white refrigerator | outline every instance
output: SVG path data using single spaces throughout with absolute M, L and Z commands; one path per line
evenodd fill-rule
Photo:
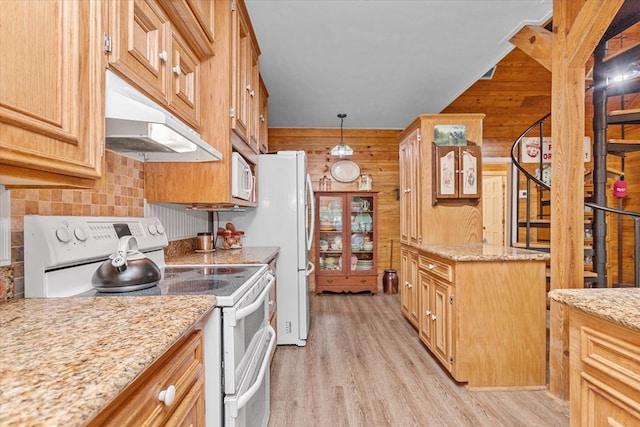
M 309 252 L 313 237 L 314 196 L 306 166 L 306 155 L 304 151 L 282 151 L 272 154 L 258 155 L 258 208 L 233 214 L 233 222 L 239 230 L 245 231 L 243 246 L 278 246 L 280 250 L 277 263 L 277 344 L 305 346 L 310 324 L 308 276 L 314 271 L 314 265 L 309 260 Z

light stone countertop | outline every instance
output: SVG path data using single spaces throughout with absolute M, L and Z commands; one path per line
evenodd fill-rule
M 191 252 L 169 256 L 164 260 L 168 264 L 175 264 L 179 265 L 196 264 L 266 264 L 279 253 L 279 247 L 242 247 L 244 248 L 227 250 L 217 249 L 213 252 L 201 253 Z
M 455 261 L 465 261 L 469 262 L 478 261 L 519 261 L 538 260 L 545 261 L 550 259 L 550 254 L 538 251 L 501 246 L 478 243 L 467 243 L 465 244 L 438 244 L 420 245 L 416 247 L 420 250 L 438 256 Z
M 105 407 L 182 336 L 195 323 L 206 316 L 216 304 L 215 296 L 155 296 L 151 297 L 119 297 L 26 299 L 22 298 L 0 303 L 0 426 L 83 426 Z
M 575 308 L 591 315 L 605 319 L 634 330 L 640 332 L 640 288 L 592 288 L 584 289 L 580 288 L 578 289 L 557 289 L 549 292 L 549 298 L 554 301 L 565 304 L 570 307 Z

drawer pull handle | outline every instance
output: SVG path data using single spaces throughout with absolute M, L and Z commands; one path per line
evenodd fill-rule
M 174 402 L 176 393 L 176 390 L 174 385 L 170 385 L 167 389 L 160 392 L 159 395 L 159 400 L 163 402 L 166 406 L 170 406 Z
M 429 263 L 428 268 L 432 270 L 433 268 L 434 270 L 435 266 L 434 264 L 430 264 Z

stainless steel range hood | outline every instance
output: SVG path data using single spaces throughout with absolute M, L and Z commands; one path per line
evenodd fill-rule
M 221 160 L 222 156 L 220 152 L 212 147 L 200 137 L 198 133 L 109 70 L 106 70 L 105 108 L 106 122 L 106 147 L 140 161 L 153 162 L 204 162 Z

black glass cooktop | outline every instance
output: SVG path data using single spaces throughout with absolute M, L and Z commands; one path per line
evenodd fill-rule
M 261 265 L 210 265 L 206 266 L 167 266 L 163 269 L 161 281 L 157 285 L 144 289 L 126 292 L 102 292 L 95 290 L 91 290 L 78 295 L 83 297 L 92 296 L 149 296 L 172 295 L 194 295 L 211 294 L 219 297 L 230 296 L 239 289 L 264 267 Z

